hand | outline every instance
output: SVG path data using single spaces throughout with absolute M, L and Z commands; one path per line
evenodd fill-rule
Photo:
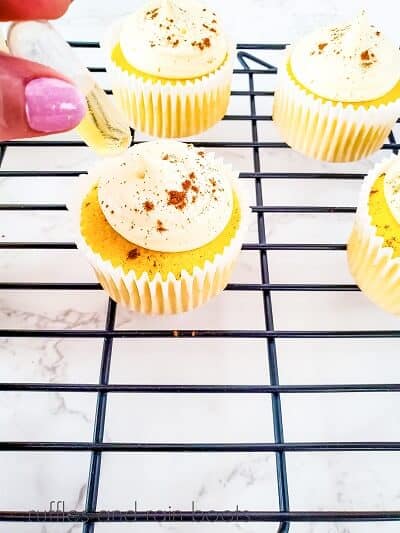
M 73 83 L 62 75 L 52 69 L 34 62 L 28 61 L 0 52 L 0 141 L 24 137 L 31 137 L 70 130 L 79 124 L 86 112 L 85 100 Z M 52 19 L 57 18 L 64 14 L 72 0 L 0 0 L 0 21 L 11 21 L 37 19 Z

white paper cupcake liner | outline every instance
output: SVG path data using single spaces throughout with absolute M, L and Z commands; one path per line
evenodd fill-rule
M 279 72 L 273 107 L 273 118 L 286 142 L 294 149 L 312 158 L 325 161 L 342 162 L 355 161 L 366 157 L 379 149 L 385 142 L 392 128 L 400 114 L 400 98 L 393 102 L 376 106 L 365 107 L 361 106 L 356 108 L 352 105 L 344 105 L 340 103 L 325 101 L 315 95 L 310 94 L 292 80 L 287 71 L 288 54 Z
M 132 127 L 151 136 L 166 138 L 179 138 L 191 136 L 207 130 L 222 119 L 227 109 L 229 102 L 233 71 L 233 49 L 229 51 L 227 59 L 221 67 L 214 72 L 194 80 L 183 81 L 179 80 L 174 84 L 167 82 L 148 80 L 125 71 L 114 62 L 111 58 L 112 51 L 119 40 L 121 21 L 117 21 L 109 30 L 102 45 L 107 57 L 107 70 L 110 74 L 114 96 L 118 105 L 127 117 Z
M 229 280 L 249 225 L 249 218 L 250 210 L 248 204 L 247 197 L 241 184 L 231 167 L 223 163 L 221 159 L 216 159 L 227 178 L 231 180 L 239 201 L 241 216 L 240 223 L 235 235 L 221 253 L 216 254 L 212 261 L 207 260 L 202 268 L 196 266 L 191 274 L 185 270 L 181 271 L 180 279 L 170 272 L 164 281 L 160 273 L 156 274 L 154 278 L 150 279 L 148 273 L 142 273 L 139 278 L 132 269 L 127 273 L 120 267 L 114 267 L 110 260 L 104 260 L 98 253 L 94 252 L 81 235 L 80 227 L 81 205 L 87 194 L 98 181 L 98 176 L 104 168 L 104 162 L 100 162 L 94 165 L 87 175 L 81 175 L 68 207 L 72 215 L 77 245 L 87 258 L 93 268 L 100 283 L 113 300 L 132 310 L 147 314 L 171 314 L 189 311 L 205 303 L 218 294 L 225 288 Z M 108 158 L 107 163 L 113 165 L 112 161 Z
M 376 234 L 376 228 L 372 223 L 368 208 L 370 191 L 378 177 L 385 173 L 387 169 L 392 163 L 396 156 L 391 156 L 375 166 L 366 176 L 362 186 L 356 215 L 352 231 L 348 242 L 347 251 L 348 262 L 351 274 L 363 292 L 376 304 L 391 313 L 400 315 L 400 257 L 393 258 L 393 249 L 384 245 L 384 239 Z

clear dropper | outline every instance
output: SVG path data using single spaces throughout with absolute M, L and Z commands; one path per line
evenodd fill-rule
M 0 52 L 4 52 L 8 53 L 8 49 L 3 35 L 2 29 L 0 26 Z
M 122 152 L 128 148 L 131 142 L 131 132 L 127 122 L 111 100 L 97 83 L 87 68 L 81 65 L 73 50 L 55 29 L 46 21 L 16 22 L 10 26 L 7 38 L 7 44 L 11 54 L 44 64 L 58 71 L 75 82 L 85 97 L 88 110 L 80 125 L 75 129 L 86 143 L 98 153 L 102 155 L 115 155 Z

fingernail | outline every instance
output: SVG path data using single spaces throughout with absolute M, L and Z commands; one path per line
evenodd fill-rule
M 32 79 L 25 87 L 26 116 L 29 126 L 36 131 L 46 133 L 54 133 L 71 129 L 78 125 L 86 113 L 86 104 L 84 99 L 76 87 L 66 81 L 53 78 L 43 78 Z

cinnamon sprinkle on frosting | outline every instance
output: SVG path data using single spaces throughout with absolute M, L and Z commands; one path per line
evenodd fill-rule
M 137 69 L 150 75 L 171 79 L 192 79 L 204 76 L 213 72 L 223 65 L 229 51 L 229 43 L 214 13 L 196 0 L 172 0 L 160 1 L 146 0 L 145 5 L 140 8 L 123 20 L 121 27 L 119 40 L 122 52 L 128 62 Z M 161 48 L 163 53 L 157 53 Z M 159 6 L 152 9 L 155 5 Z
M 187 192 L 183 191 L 169 190 L 171 191 L 167 191 L 168 197 L 168 205 L 172 205 L 177 209 L 183 209 L 186 205 L 186 193 Z
M 153 210 L 154 208 L 154 203 L 148 200 L 146 201 L 145 201 L 143 205 L 145 210 L 146 211 L 148 212 Z
M 150 19 L 152 19 L 152 20 L 157 17 L 159 12 L 159 8 L 156 8 L 150 11 L 146 12 L 146 16 Z
M 163 252 L 190 250 L 199 247 L 215 238 L 225 227 L 232 212 L 233 193 L 230 181 L 231 171 L 211 154 L 205 154 L 204 160 L 198 153 L 199 148 L 175 141 L 155 141 L 136 145 L 128 151 L 126 158 L 129 168 L 120 175 L 116 174 L 111 180 L 107 174 L 100 179 L 98 193 L 102 211 L 112 227 L 123 237 L 132 243 L 126 250 L 126 254 L 135 247 L 141 252 L 141 248 Z M 135 257 L 135 251 L 129 257 Z
M 307 34 L 290 48 L 290 67 L 295 79 L 310 91 L 320 97 L 337 102 L 365 102 L 378 99 L 393 89 L 399 81 L 400 63 L 400 52 L 397 46 L 388 39 L 369 22 L 366 13 L 362 12 L 351 24 L 344 24 L 337 27 L 323 27 Z
M 365 61 L 369 61 L 370 59 L 369 51 L 368 50 L 364 50 L 361 54 L 361 60 Z
M 164 232 L 168 230 L 163 226 L 163 224 L 161 220 L 157 220 L 157 224 L 156 228 L 159 233 Z

